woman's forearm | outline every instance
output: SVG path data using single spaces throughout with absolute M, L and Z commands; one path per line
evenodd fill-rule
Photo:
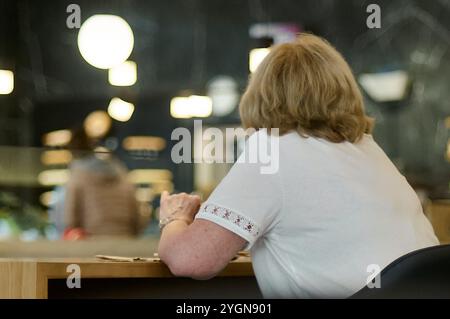
M 159 255 L 161 259 L 169 268 L 174 276 L 189 277 L 196 279 L 208 279 L 214 276 L 225 267 L 234 254 L 230 257 L 225 254 L 217 254 L 212 238 L 208 238 L 209 231 L 203 227 L 201 222 L 196 222 L 188 226 L 185 222 L 176 220 L 170 223 L 163 229 L 159 245 Z M 227 246 L 233 241 L 224 241 L 223 246 Z
M 189 246 L 184 245 L 183 236 L 189 226 L 186 221 L 182 220 L 174 220 L 165 226 L 162 231 L 159 243 L 158 252 L 160 258 L 169 268 L 175 275 L 185 276 L 189 276 L 189 274 L 185 273 L 186 271 L 179 268 L 184 268 L 179 264 L 183 264 L 183 260 L 188 257 L 190 248 Z
M 162 259 L 162 256 L 167 256 L 174 248 L 177 241 L 180 236 L 188 227 L 187 221 L 181 220 L 174 220 L 165 226 L 162 231 L 159 244 L 159 255 Z
M 170 196 L 167 192 L 163 192 L 161 196 L 160 218 L 163 224 L 166 220 L 171 220 L 163 229 L 161 235 L 158 252 L 161 259 L 169 268 L 174 275 L 184 277 L 189 277 L 197 279 L 207 279 L 213 277 L 223 269 L 233 257 L 245 244 L 245 240 L 224 228 L 206 220 L 200 219 L 194 220 L 195 216 L 199 209 L 201 201 L 198 196 L 183 193 Z

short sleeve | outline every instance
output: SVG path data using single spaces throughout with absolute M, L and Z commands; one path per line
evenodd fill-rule
M 247 249 L 251 248 L 255 242 L 269 231 L 276 221 L 282 206 L 282 191 L 277 164 L 267 161 L 255 160 L 258 156 L 257 152 L 261 151 L 260 145 L 270 142 L 270 137 L 258 131 L 249 138 L 243 153 L 205 203 L 203 203 L 196 218 L 205 219 L 221 226 L 245 239 L 248 243 Z M 279 152 L 271 152 L 270 156 L 265 157 L 274 161 L 279 161 Z

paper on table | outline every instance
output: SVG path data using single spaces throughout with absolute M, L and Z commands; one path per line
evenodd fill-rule
M 100 259 L 107 260 L 115 261 L 128 262 L 136 262 L 140 261 L 151 262 L 157 262 L 161 260 L 157 257 L 130 257 L 116 256 L 100 255 L 96 255 L 95 257 Z
M 156 254 L 155 252 L 154 257 L 131 257 L 117 256 L 99 255 L 94 256 L 99 259 L 115 261 L 128 262 L 136 262 L 140 261 L 151 262 L 159 262 L 160 260 L 157 253 Z M 237 253 L 237 255 L 231 260 L 235 260 L 240 257 L 250 257 L 250 253 L 246 251 L 242 251 Z

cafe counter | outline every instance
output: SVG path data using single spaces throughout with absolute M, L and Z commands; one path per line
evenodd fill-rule
M 229 263 L 227 267 L 215 278 L 208 280 L 201 281 L 188 278 L 177 278 L 172 275 L 167 267 L 156 258 L 143 261 L 122 261 L 104 260 L 96 258 L 44 258 L 29 259 L 21 258 L 0 258 L 0 298 L 54 299 L 65 298 L 257 298 L 261 297 L 253 272 L 250 257 L 241 256 Z

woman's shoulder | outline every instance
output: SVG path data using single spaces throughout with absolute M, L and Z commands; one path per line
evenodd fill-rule
M 261 129 L 256 131 L 247 138 L 249 142 L 255 141 L 259 141 L 259 142 L 263 141 L 272 142 L 276 141 L 284 144 L 289 143 L 293 141 L 300 142 L 305 141 L 311 137 L 306 137 L 301 135 L 296 131 L 289 131 L 285 133 L 281 134 L 278 129 Z M 256 143 L 253 145 L 257 145 Z

